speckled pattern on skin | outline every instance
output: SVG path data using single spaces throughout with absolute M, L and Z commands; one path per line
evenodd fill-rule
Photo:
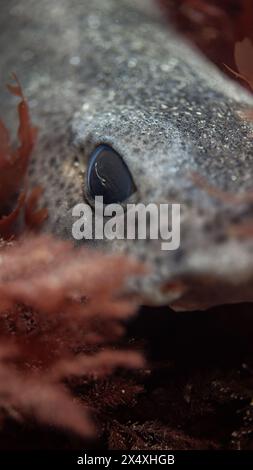
M 10 97 L 2 90 L 10 72 L 16 70 L 29 101 L 33 119 L 40 127 L 39 141 L 30 168 L 31 184 L 42 184 L 45 190 L 42 202 L 49 207 L 49 218 L 45 229 L 67 237 L 71 237 L 71 207 L 85 199 L 85 176 L 87 160 L 93 149 L 100 143 L 109 143 L 122 155 L 132 173 L 137 189 L 133 201 L 164 203 L 176 202 L 182 204 L 182 235 L 181 248 L 174 252 L 161 252 L 161 242 L 153 240 L 100 242 L 99 247 L 107 250 L 126 252 L 150 264 L 152 268 L 151 274 L 141 281 L 135 281 L 134 288 L 143 295 L 144 303 L 168 303 L 179 309 L 205 308 L 218 303 L 253 300 L 253 240 L 237 240 L 228 235 L 230 225 L 243 222 L 253 216 L 253 207 L 248 204 L 225 204 L 194 185 L 188 173 L 195 171 L 207 178 L 210 184 L 235 193 L 246 191 L 253 188 L 253 126 L 239 118 L 238 110 L 253 105 L 253 98 L 238 85 L 226 78 L 163 23 L 158 11 L 153 11 L 150 0 L 27 0 L 22 2 L 15 0 L 2 0 L 1 5 L 0 31 L 1 113 L 9 125 L 14 122 Z M 178 280 L 185 286 L 182 296 L 173 287 Z

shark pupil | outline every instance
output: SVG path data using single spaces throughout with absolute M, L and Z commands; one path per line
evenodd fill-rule
M 103 196 L 104 200 L 104 204 L 120 203 L 128 199 L 135 191 L 135 187 L 132 176 L 127 166 L 121 156 L 108 145 L 99 145 L 92 154 L 88 163 L 87 180 L 88 190 L 90 197 L 94 199 L 97 196 Z

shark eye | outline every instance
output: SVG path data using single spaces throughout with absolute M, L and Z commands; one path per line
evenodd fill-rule
M 136 190 L 132 176 L 127 166 L 121 156 L 108 145 L 99 145 L 92 154 L 88 163 L 87 178 L 87 183 L 89 195 L 93 200 L 97 196 L 103 196 L 103 200 L 104 204 L 121 203 L 128 199 Z

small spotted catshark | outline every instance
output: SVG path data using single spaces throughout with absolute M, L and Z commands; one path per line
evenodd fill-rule
M 49 208 L 49 217 L 44 229 L 64 237 L 71 237 L 72 206 L 87 199 L 87 168 L 91 156 L 99 145 L 107 145 L 119 155 L 128 169 L 136 188 L 131 195 L 131 201 L 145 203 L 181 203 L 181 245 L 177 251 L 161 251 L 161 240 L 129 240 L 96 242 L 95 246 L 109 251 L 127 253 L 137 257 L 151 266 L 150 274 L 133 285 L 145 303 L 169 304 L 176 309 L 190 310 L 227 302 L 253 301 L 253 239 L 235 237 L 230 227 L 238 227 L 252 219 L 253 205 L 242 198 L 240 203 L 222 200 L 194 182 L 190 174 L 197 173 L 219 190 L 237 194 L 252 190 L 253 174 L 253 157 L 252 124 L 242 119 L 238 111 L 252 107 L 253 100 L 249 93 L 225 76 L 173 31 L 172 27 L 165 24 L 154 4 L 148 0 L 8 0 L 1 0 L 0 34 L 2 51 L 0 55 L 1 83 L 5 82 L 13 69 L 18 74 L 29 102 L 33 120 L 40 127 L 39 138 L 30 166 L 30 185 L 41 184 L 45 190 L 41 203 Z M 1 112 L 10 126 L 14 122 L 8 94 L 1 93 Z

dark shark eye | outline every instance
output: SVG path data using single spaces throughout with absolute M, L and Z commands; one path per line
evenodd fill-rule
M 91 156 L 88 164 L 87 181 L 89 196 L 94 199 L 97 196 L 103 196 L 103 200 L 104 204 L 120 203 L 128 199 L 136 190 L 131 174 L 127 166 L 121 156 L 108 145 L 100 145 L 95 150 Z

